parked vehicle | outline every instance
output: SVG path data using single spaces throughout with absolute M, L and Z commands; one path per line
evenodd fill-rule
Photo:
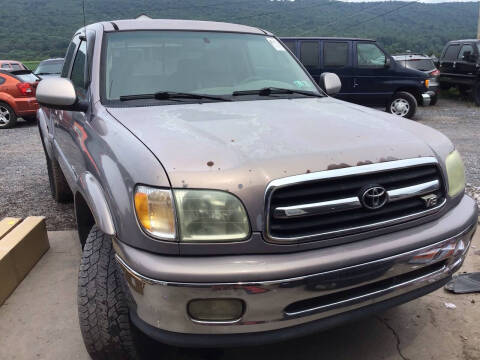
M 36 88 L 39 80 L 30 70 L 20 70 L 4 71 L 0 70 L 0 129 L 15 127 L 18 116 L 28 121 L 34 121 L 36 118 L 36 113 L 38 109 L 38 104 L 35 95 Z
M 431 98 L 430 105 L 435 105 L 438 100 L 440 90 L 440 86 L 439 81 L 440 71 L 436 67 L 433 59 L 427 55 L 410 53 L 401 54 L 393 55 L 394 60 L 399 64 L 407 68 L 421 71 L 425 73 L 429 78 L 429 89 L 428 93 Z
M 464 194 L 465 180 L 463 161 L 451 142 L 437 130 L 325 95 L 337 93 L 342 85 L 337 75 L 323 72 L 320 80 L 324 93 L 292 54 L 269 32 L 252 27 L 215 22 L 170 20 L 122 20 L 91 25 L 76 32 L 66 54 L 62 77 L 42 79 L 37 88 L 39 128 L 46 156 L 52 194 L 57 201 L 74 200 L 79 237 L 83 250 L 79 274 L 78 297 L 80 324 L 85 344 L 93 359 L 135 359 L 141 349 L 133 336 L 134 329 L 164 343 L 185 346 L 212 347 L 265 343 L 300 336 L 417 298 L 444 285 L 463 262 L 477 224 L 477 204 Z
M 460 92 L 464 94 L 471 91 L 474 100 L 480 107 L 480 40 L 473 40 L 457 40 L 448 42 L 443 50 L 439 60 L 440 82 L 442 88 L 447 89 L 453 86 L 457 86 Z
M 338 75 L 342 82 L 342 90 L 335 96 L 343 100 L 369 106 L 385 106 L 387 112 L 411 119 L 415 114 L 418 104 L 428 105 L 430 101 L 428 76 L 419 71 L 405 68 L 397 64 L 388 53 L 377 44 L 374 40 L 366 39 L 338 38 L 282 38 L 283 42 L 300 60 L 316 81 L 320 82 L 322 72 L 332 72 Z
M 18 61 L 8 60 L 0 60 L 0 71 L 7 71 L 24 70 L 28 70 L 22 63 Z
M 41 62 L 40 62 L 38 66 L 34 72 L 34 74 L 41 78 L 49 77 L 50 76 L 59 77 L 61 73 L 61 71 L 63 67 L 64 59 L 62 58 L 57 58 L 53 59 L 48 59 Z

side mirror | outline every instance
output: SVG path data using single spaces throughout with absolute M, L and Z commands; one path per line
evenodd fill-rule
M 389 68 L 391 66 L 392 62 L 390 57 L 386 57 L 385 64 L 385 68 Z
M 341 81 L 339 77 L 334 73 L 326 72 L 321 74 L 320 78 L 322 87 L 328 95 L 334 95 L 340 92 L 341 88 Z
M 48 78 L 42 80 L 38 85 L 36 91 L 36 97 L 39 104 L 46 107 L 61 110 L 86 112 L 88 108 L 88 103 L 83 101 L 79 101 L 74 86 L 70 80 L 63 78 Z

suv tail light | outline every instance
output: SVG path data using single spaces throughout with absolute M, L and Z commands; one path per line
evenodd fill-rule
M 436 69 L 429 74 L 432 76 L 436 76 L 440 75 L 440 71 L 437 69 Z
M 29 96 L 33 96 L 34 94 L 34 89 L 30 83 L 17 83 L 17 87 L 21 93 L 22 95 Z

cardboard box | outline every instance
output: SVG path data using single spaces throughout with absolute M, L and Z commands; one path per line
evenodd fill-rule
M 29 272 L 43 255 L 50 248 L 47 234 L 44 217 L 29 217 L 24 220 L 13 218 L 6 218 L 0 222 L 0 306 Z

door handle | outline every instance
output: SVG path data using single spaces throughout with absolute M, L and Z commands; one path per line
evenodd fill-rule
M 355 88 L 359 86 L 358 82 L 357 84 L 357 80 L 358 79 L 354 78 L 353 83 L 353 87 Z

